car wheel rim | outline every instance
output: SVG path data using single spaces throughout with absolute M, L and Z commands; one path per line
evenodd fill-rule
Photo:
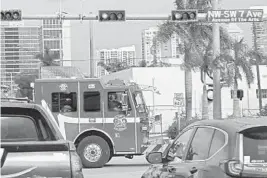
M 92 143 L 94 144 L 90 144 L 85 147 L 84 151 L 84 155 L 85 159 L 89 161 L 90 162 L 97 162 L 100 158 L 102 155 L 102 150 L 100 146 L 96 144 Z

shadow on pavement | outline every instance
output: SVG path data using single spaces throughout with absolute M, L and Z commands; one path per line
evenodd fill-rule
M 146 164 L 108 164 L 103 167 L 142 167 L 151 165 L 148 163 Z

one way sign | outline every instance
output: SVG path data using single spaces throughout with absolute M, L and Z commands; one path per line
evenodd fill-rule
M 216 23 L 220 23 L 239 22 L 259 22 L 263 21 L 263 9 L 240 9 L 236 10 L 212 10 L 208 11 L 207 16 L 207 21 L 209 22 Z

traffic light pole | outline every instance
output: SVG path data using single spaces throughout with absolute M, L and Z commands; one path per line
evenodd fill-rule
M 216 119 L 220 119 L 222 118 L 221 109 L 221 93 L 220 74 L 220 70 L 221 69 L 218 68 L 214 69 L 213 78 L 213 118 Z M 214 61 L 215 59 L 220 53 L 220 25 L 217 23 L 213 23 L 213 57 Z M 212 9 L 214 10 L 218 10 L 218 9 L 219 3 L 218 5 L 218 0 L 212 0 Z
M 259 112 L 261 116 L 262 114 L 262 98 L 261 83 L 260 75 L 259 62 L 260 62 L 257 57 L 256 62 L 256 66 L 257 78 L 258 90 L 258 94 L 259 108 Z M 257 24 L 253 23 L 253 27 L 254 43 L 254 49 L 257 53 L 258 49 L 257 44 L 257 38 L 256 25 Z
M 93 40 L 93 24 L 90 20 L 89 24 L 90 36 L 90 63 L 89 61 L 90 68 L 89 66 L 90 70 L 90 77 L 92 78 L 96 77 L 94 75 L 94 61 L 95 63 L 94 59 L 94 55 Z

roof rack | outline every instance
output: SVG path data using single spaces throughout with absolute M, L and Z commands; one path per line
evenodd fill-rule
M 7 101 L 20 102 L 25 103 L 25 102 L 29 103 L 33 102 L 31 100 L 26 97 L 24 98 L 18 98 L 12 97 L 8 97 L 6 98 L 1 98 L 1 103 L 3 101 Z

